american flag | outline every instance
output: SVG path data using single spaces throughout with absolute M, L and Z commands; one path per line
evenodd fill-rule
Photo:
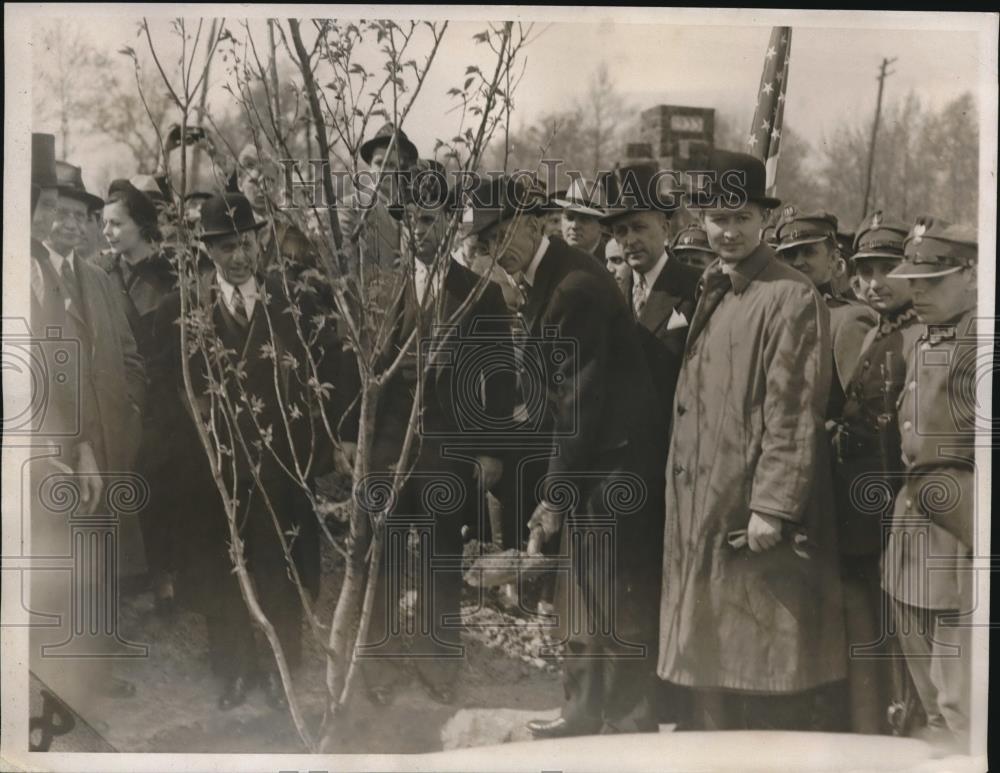
M 781 135 L 789 66 L 792 28 L 788 27 L 773 27 L 771 33 L 761 78 L 755 112 L 747 143 L 749 152 L 765 162 L 767 177 L 767 193 L 773 196 L 781 141 Z

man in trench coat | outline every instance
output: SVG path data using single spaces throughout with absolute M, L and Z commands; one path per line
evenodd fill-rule
M 727 200 L 711 187 L 700 214 L 712 247 L 720 257 L 706 271 L 688 337 L 675 397 L 666 489 L 667 506 L 658 674 L 670 682 L 694 688 L 697 724 L 708 729 L 817 729 L 814 709 L 820 704 L 818 688 L 844 678 L 846 661 L 826 435 L 823 420 L 831 379 L 828 308 L 808 279 L 781 263 L 759 236 L 768 210 L 780 202 L 765 195 L 763 163 L 745 154 L 714 151 L 711 157 L 712 170 L 722 179 L 735 171 L 745 179 L 745 196 Z

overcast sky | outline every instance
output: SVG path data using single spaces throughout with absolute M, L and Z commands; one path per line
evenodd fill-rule
M 639 110 L 661 103 L 714 107 L 749 126 L 771 24 L 792 24 L 793 38 L 785 120 L 817 146 L 843 122 L 869 124 L 874 107 L 877 71 L 882 57 L 897 57 L 885 86 L 888 103 L 914 91 L 927 105 L 938 106 L 965 91 L 978 92 L 981 83 L 979 35 L 954 28 L 970 22 L 956 15 L 761 12 L 595 9 L 569 9 L 516 11 L 553 17 L 554 21 L 537 21 L 538 38 L 528 49 L 525 75 L 515 96 L 514 128 L 533 122 L 542 113 L 568 107 L 585 92 L 588 79 L 602 60 L 629 103 Z M 431 150 L 435 137 L 452 137 L 456 124 L 446 90 L 462 81 L 466 64 L 482 60 L 484 47 L 473 44 L 472 35 L 484 28 L 480 21 L 453 21 L 416 109 L 405 128 L 421 149 Z M 107 5 L 89 9 L 45 10 L 56 15 L 73 15 L 73 26 L 95 46 L 111 54 L 126 44 L 142 49 L 134 34 L 137 14 L 132 8 Z M 117 163 L 112 150 L 90 143 L 77 151 L 87 179 L 94 179 L 93 166 Z M 474 15 L 477 8 L 451 9 L 438 6 L 426 11 L 409 9 L 410 17 Z M 266 15 L 268 8 L 254 7 L 227 10 L 231 19 L 251 13 Z M 490 9 L 491 16 L 508 18 L 514 10 Z M 334 15 L 335 9 L 314 9 L 312 15 Z M 55 126 L 35 125 L 34 130 L 53 131 Z M 130 65 L 123 57 L 116 57 L 123 69 Z M 217 88 L 210 101 L 225 97 Z M 270 13 L 289 14 L 283 7 Z M 163 7 L 144 11 L 164 13 Z

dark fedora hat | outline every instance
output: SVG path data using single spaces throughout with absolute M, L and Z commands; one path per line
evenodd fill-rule
M 483 233 L 487 229 L 519 214 L 536 214 L 545 210 L 548 199 L 541 185 L 527 174 L 487 177 L 472 191 L 470 205 L 472 213 L 472 218 L 465 233 L 466 236 Z
M 770 210 L 781 206 L 781 200 L 767 195 L 766 188 L 766 167 L 760 159 L 745 153 L 713 149 L 708 155 L 706 167 L 703 171 L 709 173 L 704 186 L 693 192 L 689 208 L 695 209 L 710 208 L 735 208 L 746 202 L 752 202 Z
M 56 170 L 55 151 L 55 135 L 40 133 L 32 133 L 31 160 L 31 184 L 39 188 L 56 188 L 59 183 Z
M 215 194 L 205 200 L 201 207 L 202 238 L 209 237 L 225 236 L 262 228 L 267 222 L 256 222 L 251 204 L 243 194 L 227 192 L 222 194 Z
M 87 206 L 88 212 L 103 208 L 104 204 L 103 199 L 87 191 L 83 182 L 81 168 L 64 161 L 56 161 L 55 165 L 57 181 L 57 188 L 60 196 L 77 200 L 82 202 Z
M 360 150 L 361 157 L 365 163 L 370 165 L 373 154 L 377 147 L 387 147 L 390 143 L 394 134 L 398 135 L 396 146 L 400 159 L 408 158 L 416 161 L 419 154 L 417 148 L 410 140 L 402 129 L 398 129 L 392 122 L 386 122 L 373 137 L 361 145 Z
M 617 167 L 613 172 L 604 175 L 601 180 L 605 193 L 605 214 L 600 221 L 606 224 L 627 214 L 644 211 L 658 211 L 670 214 L 679 208 L 681 192 L 668 187 L 669 173 L 661 169 L 656 162 L 643 161 Z

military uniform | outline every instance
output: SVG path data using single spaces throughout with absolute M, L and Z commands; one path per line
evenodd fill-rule
M 845 392 L 860 354 L 862 345 L 868 332 L 877 322 L 877 315 L 865 304 L 846 297 L 836 288 L 832 280 L 816 286 L 830 310 L 830 332 L 834 358 L 835 372 L 826 414 L 828 418 L 840 415 L 844 406 Z M 828 240 L 833 244 L 837 245 L 837 217 L 825 212 L 800 212 L 793 205 L 784 208 L 776 229 L 776 237 L 779 243 L 776 249 L 779 253 L 804 244 L 816 243 Z
M 835 430 L 835 493 L 846 630 L 852 657 L 848 659 L 847 704 L 851 732 L 884 733 L 889 729 L 887 711 L 892 699 L 899 696 L 902 679 L 897 679 L 897 690 L 892 690 L 893 676 L 885 656 L 891 652 L 880 573 L 884 529 L 890 518 L 901 469 L 900 435 L 894 409 L 906 376 L 905 353 L 911 350 L 922 329 L 911 302 L 884 314 L 878 326 L 870 330 L 863 343 L 861 356 L 845 392 L 845 402 Z M 871 259 L 902 262 L 906 225 L 884 222 L 877 212 L 860 227 L 853 262 Z
M 699 269 L 704 270 L 715 258 L 715 252 L 709 245 L 707 235 L 702 227 L 697 224 L 693 223 L 679 231 L 670 244 L 670 252 L 678 257 L 681 262 Z
M 914 349 L 907 353 L 906 383 L 897 406 L 904 472 L 903 485 L 896 498 L 892 524 L 883 562 L 883 587 L 892 599 L 897 634 L 931 729 L 961 747 L 968 745 L 971 649 L 972 556 L 975 491 L 974 451 L 975 433 L 974 411 L 976 370 L 975 301 L 971 300 L 944 324 L 927 324 Z M 911 278 L 941 277 L 974 265 L 978 257 L 974 230 L 926 218 L 915 223 L 905 243 L 906 261 L 890 275 Z

